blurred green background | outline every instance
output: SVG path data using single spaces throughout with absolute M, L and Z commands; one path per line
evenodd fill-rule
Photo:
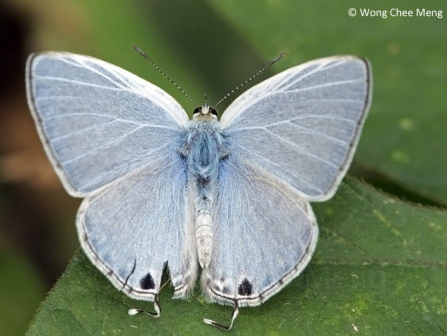
M 375 1 L 353 0 L 336 1 L 254 0 L 243 1 L 229 0 L 154 0 L 150 1 L 136 0 L 95 1 L 79 0 L 51 1 L 8 0 L 0 3 L 0 335 L 23 335 L 39 305 L 67 266 L 69 260 L 79 247 L 74 226 L 75 214 L 80 201 L 71 198 L 65 193 L 44 154 L 26 103 L 24 87 L 24 67 L 27 55 L 32 52 L 50 50 L 87 54 L 110 62 L 130 71 L 162 88 L 176 98 L 188 112 L 194 108 L 183 95 L 148 64 L 131 47 L 131 42 L 138 45 L 200 105 L 206 93 L 211 103 L 217 101 L 281 52 L 288 54 L 254 82 L 311 59 L 340 54 L 354 54 L 367 57 L 373 65 L 374 90 L 372 107 L 350 173 L 394 196 L 415 204 L 424 211 L 421 218 L 435 214 L 444 222 L 447 203 L 447 19 L 432 17 L 361 17 L 360 8 L 388 10 L 394 8 L 414 10 L 418 8 L 447 12 L 447 3 L 443 1 Z M 445 223 L 441 223 L 437 248 L 447 256 L 447 237 Z M 439 313 L 447 318 L 447 290 L 441 292 Z M 219 106 L 222 112 L 239 92 Z M 445 274 L 446 263 L 441 260 L 436 264 Z M 351 7 L 358 11 L 353 18 L 347 14 Z M 437 330 L 447 332 L 445 324 Z

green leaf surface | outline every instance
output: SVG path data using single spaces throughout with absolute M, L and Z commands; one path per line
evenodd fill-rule
M 325 203 L 313 205 L 318 219 L 321 233 L 315 256 L 303 274 L 267 302 L 259 307 L 242 309 L 231 334 L 252 335 L 273 335 L 286 334 L 301 335 L 318 334 L 345 335 L 358 333 L 362 335 L 431 335 L 447 333 L 447 299 L 445 285 L 447 281 L 447 213 L 411 205 L 384 195 L 349 177 L 333 199 Z M 231 313 L 231 308 L 205 302 L 198 293 L 188 300 L 171 300 L 172 290 L 168 285 L 161 293 L 162 316 L 158 319 L 142 314 L 130 317 L 126 314 L 129 308 L 153 309 L 150 303 L 132 300 L 113 288 L 106 278 L 79 252 L 40 309 L 27 335 L 114 335 L 198 335 L 221 334 L 219 330 L 204 324 L 201 319 L 208 317 L 227 324 Z
M 374 91 L 371 112 L 366 122 L 356 157 L 356 163 L 385 177 L 420 195 L 447 205 L 447 130 L 447 103 L 446 99 L 447 81 L 447 18 L 447 2 L 436 0 L 420 1 L 416 0 L 398 1 L 379 0 L 375 1 L 353 0 L 336 1 L 316 0 L 309 1 L 275 0 L 260 1 L 256 0 L 208 0 L 209 5 L 254 46 L 268 60 L 283 51 L 288 54 L 276 67 L 286 68 L 316 58 L 338 54 L 357 54 L 368 58 L 373 63 Z M 361 16 L 360 9 L 387 10 L 387 18 Z M 417 16 L 417 9 L 442 11 L 442 18 Z M 413 17 L 391 16 L 392 8 L 413 11 Z M 357 15 L 351 18 L 347 13 L 350 8 L 356 9 Z
M 0 253 L 0 268 L 1 272 L 0 277 L 0 335 L 5 335 L 12 336 L 24 334 L 37 306 L 44 295 L 44 288 L 43 283 L 36 271 L 25 258 L 13 252 L 2 249 Z

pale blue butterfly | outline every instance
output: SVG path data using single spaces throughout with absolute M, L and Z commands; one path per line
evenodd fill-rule
M 76 223 L 82 248 L 94 265 L 120 290 L 132 298 L 154 302 L 156 317 L 160 314 L 158 299 L 163 269 L 167 263 L 174 289 L 174 298 L 185 298 L 193 291 L 200 263 L 203 294 L 208 301 L 234 306 L 230 325 L 226 327 L 205 318 L 206 323 L 230 329 L 240 306 L 259 306 L 301 273 L 311 259 L 318 237 L 318 227 L 309 201 L 323 201 L 332 197 L 350 164 L 370 105 L 372 81 L 371 68 L 367 60 L 351 56 L 339 56 L 315 60 L 287 70 L 253 87 L 234 101 L 218 121 L 216 110 L 207 104 L 196 109 L 192 120 L 175 100 L 161 89 L 118 67 L 90 57 L 66 53 L 43 53 L 30 56 L 27 65 L 27 90 L 28 102 L 45 150 L 69 195 L 85 198 L 78 212 Z

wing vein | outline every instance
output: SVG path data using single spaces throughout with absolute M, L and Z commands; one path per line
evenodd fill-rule
M 326 160 L 320 157 L 314 155 L 309 152 L 301 150 L 300 149 L 296 144 L 282 137 L 267 129 L 264 129 L 268 132 L 279 139 L 280 140 L 289 145 L 297 151 L 303 154 L 316 159 L 333 167 L 337 169 L 338 169 L 338 166 L 329 161 Z
M 140 126 L 114 139 L 113 141 L 105 143 L 104 145 L 96 147 L 96 148 L 89 150 L 78 156 L 72 159 L 62 162 L 60 164 L 64 166 L 80 159 L 92 153 L 92 152 L 96 152 L 104 148 L 107 148 L 117 144 L 121 142 L 128 137 L 128 136 L 142 128 L 144 126 Z
M 264 156 L 262 156 L 250 150 L 242 145 L 238 145 L 238 146 L 241 150 L 246 151 L 250 155 L 255 156 L 259 158 L 261 162 L 263 161 L 268 163 L 279 168 L 281 168 L 281 166 L 280 165 L 275 163 L 266 157 Z M 321 192 L 323 191 L 319 188 L 317 188 L 313 185 L 298 176 L 294 176 L 294 178 L 300 179 L 299 180 L 310 188 L 316 190 L 317 192 Z
M 131 160 L 128 160 L 116 166 L 116 168 L 119 168 L 123 166 L 128 165 L 134 162 L 152 154 L 153 153 L 158 150 L 161 150 L 166 147 L 169 147 L 169 144 L 166 144 L 145 154 L 135 158 Z M 89 183 L 86 183 L 86 186 L 94 185 L 96 182 L 100 181 L 105 177 L 110 175 L 113 174 L 113 171 L 109 171 L 104 174 L 100 175 L 99 175 L 95 178 L 90 180 Z M 139 168 L 137 169 L 143 168 L 148 166 L 152 163 L 151 162 L 147 162 L 147 163 L 143 165 Z M 133 171 L 129 172 L 130 173 Z
M 93 113 L 87 112 L 85 113 L 72 113 L 65 115 L 56 115 L 49 117 L 46 118 L 46 120 L 56 119 L 61 118 L 65 118 L 75 116 L 95 116 L 100 117 L 111 118 L 119 122 L 137 125 L 140 127 L 156 128 L 165 129 L 176 131 L 178 131 L 178 129 L 176 128 L 163 126 L 138 122 L 133 121 L 115 117 L 116 116 L 106 114 L 98 113 Z
M 101 85 L 95 84 L 94 84 L 77 80 L 74 80 L 57 77 L 51 76 L 43 76 L 35 75 L 33 80 L 46 80 L 64 82 L 70 83 L 82 86 L 86 86 L 91 87 L 107 90 L 120 91 L 128 91 L 137 94 L 141 95 L 141 93 L 128 89 L 130 88 L 124 87 L 116 87 L 118 88 Z
M 336 81 L 323 84 L 294 89 L 290 90 L 287 90 L 288 88 L 297 83 L 292 83 L 286 86 L 285 87 L 284 89 L 279 91 L 280 92 L 286 92 L 284 91 L 290 92 L 294 92 L 294 93 L 298 92 L 305 91 L 322 88 L 326 87 L 330 87 L 340 85 L 354 83 L 359 82 L 363 82 L 363 80 L 358 79 L 354 79 L 352 80 Z
M 67 62 L 68 58 L 64 58 L 63 61 L 79 68 L 84 69 L 82 70 L 87 69 L 96 74 L 106 79 L 112 83 L 113 83 L 119 87 L 124 88 L 121 84 L 117 82 L 110 77 L 105 75 L 106 74 L 94 68 L 86 62 L 77 62 L 75 63 L 71 62 Z M 113 74 L 118 77 L 118 72 L 112 72 L 108 70 L 101 65 L 101 68 L 106 71 Z
M 97 128 L 112 124 L 117 122 L 117 120 L 113 120 L 100 124 L 95 124 L 77 131 L 76 132 L 68 133 L 58 137 L 52 138 L 52 141 L 55 142 L 68 138 L 75 135 L 79 135 L 83 133 L 88 132 Z
M 312 70 L 307 73 L 304 74 L 294 80 L 292 78 L 292 82 L 291 84 L 286 86 L 286 88 L 292 85 L 301 81 L 306 78 L 315 74 L 323 70 L 325 70 L 330 69 L 339 65 L 341 63 L 339 61 L 335 62 L 334 61 L 331 65 L 325 64 L 320 64 Z M 294 76 L 292 75 L 286 80 L 284 80 L 280 82 L 279 81 L 277 86 L 276 87 L 278 91 L 282 84 L 284 84 Z

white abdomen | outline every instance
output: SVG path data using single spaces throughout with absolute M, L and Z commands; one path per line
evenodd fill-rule
M 209 211 L 202 211 L 197 215 L 195 223 L 196 225 L 196 243 L 198 255 L 199 262 L 202 268 L 207 268 L 210 262 L 213 242 L 213 226 L 212 219 L 211 215 Z

